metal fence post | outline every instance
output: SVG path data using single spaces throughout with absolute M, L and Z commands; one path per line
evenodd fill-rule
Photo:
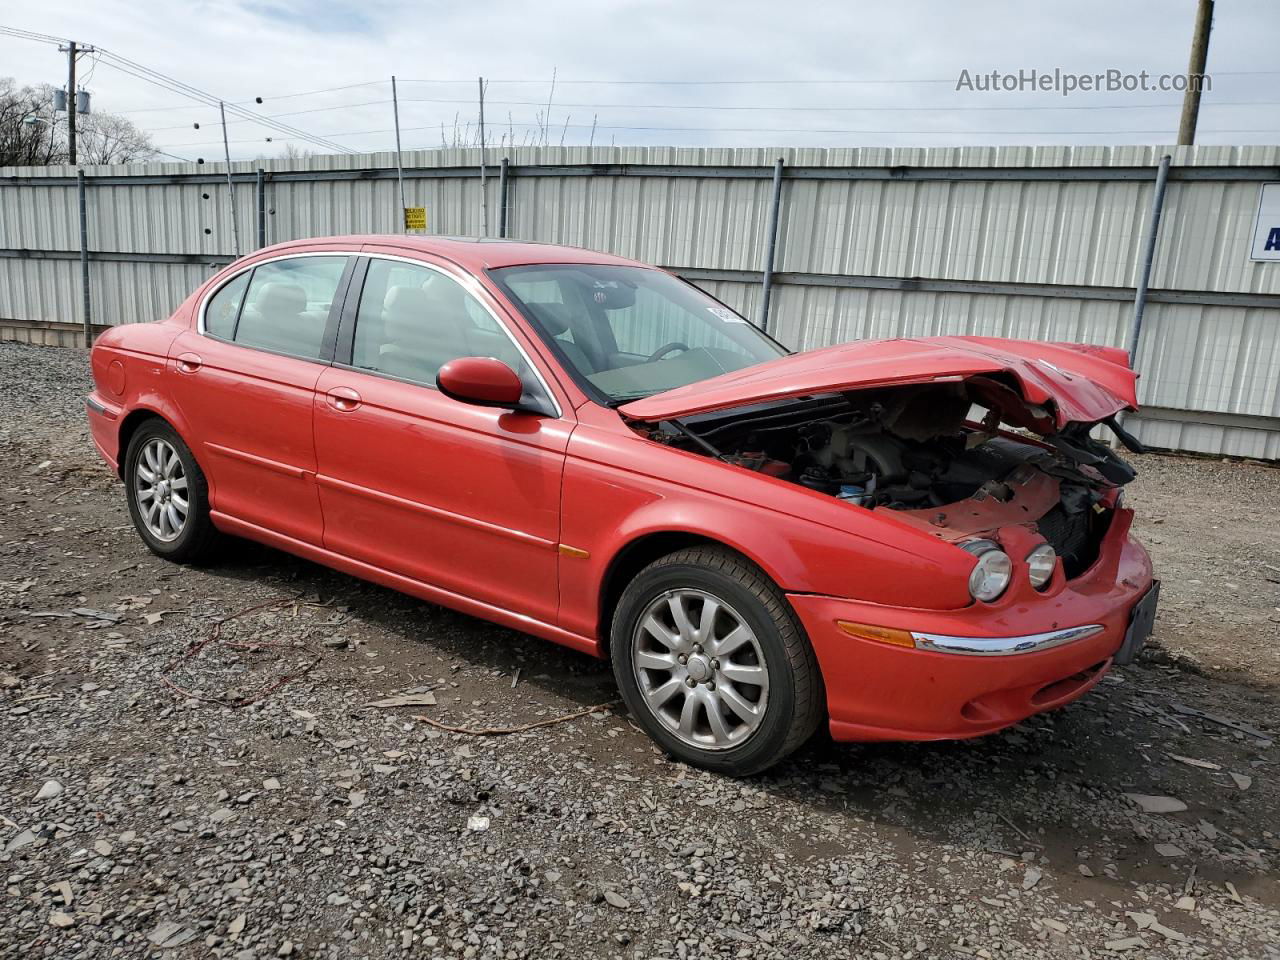
M 1171 156 L 1166 154 L 1161 159 L 1156 178 L 1149 223 L 1145 243 L 1144 259 L 1136 290 L 1133 318 L 1128 348 L 1130 367 L 1136 369 L 1137 354 L 1158 236 L 1159 227 L 1171 160 Z
M 758 326 L 767 333 L 769 329 L 769 312 L 779 221 L 783 159 L 778 157 L 774 166 L 772 184 L 772 199 L 768 223 L 763 271 L 761 302 Z
M 265 193 L 265 172 L 263 168 L 258 168 L 256 174 L 257 220 L 257 244 L 259 249 L 266 246 L 266 216 Z
M 499 222 L 499 238 L 507 238 L 508 219 L 509 159 L 504 156 L 501 160 L 499 177 L 500 181 L 499 187 L 500 199 Z
M 79 220 L 81 278 L 83 306 L 83 341 L 86 348 L 90 347 L 93 341 L 88 254 L 86 179 L 82 168 L 77 173 Z

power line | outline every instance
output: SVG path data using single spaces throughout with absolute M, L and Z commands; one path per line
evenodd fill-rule
M 0 25 L 0 34 L 4 34 L 21 39 L 25 39 L 57 45 L 61 45 L 65 42 L 62 38 L 54 37 L 50 35 L 28 31 L 21 29 Z
M 843 106 L 752 105 L 666 104 L 626 103 L 560 103 L 555 104 L 558 108 L 597 109 L 647 109 L 729 111 L 776 111 L 795 112 L 799 111 L 846 112 L 941 112 L 950 113 L 960 111 L 1033 111 L 1163 109 L 1180 107 L 1180 103 L 1137 104 L 1002 106 L 957 105 L 953 106 Z M 475 98 L 402 98 L 400 102 L 414 102 L 460 104 L 475 104 Z M 1213 103 L 1207 106 L 1266 106 L 1280 104 L 1280 101 L 1228 101 Z M 544 106 L 543 101 L 515 100 L 491 100 L 486 97 L 486 103 L 501 105 Z M 322 110 L 342 109 L 340 107 L 327 107 Z
M 556 85 L 642 86 L 759 86 L 782 85 L 890 85 L 943 84 L 954 85 L 957 81 L 955 76 L 948 78 L 843 78 L 809 79 L 782 78 L 772 79 L 726 79 L 704 80 L 680 79 L 569 79 L 557 78 Z M 1212 76 L 1239 76 L 1280 75 L 1280 70 L 1240 71 L 1215 71 Z M 550 83 L 548 78 L 534 79 L 486 79 L 486 83 L 521 85 Z M 404 83 L 469 83 L 474 81 L 452 80 L 423 80 L 405 79 Z M 1171 71 L 1170 76 L 1178 75 L 1176 71 Z M 1089 71 L 1079 71 L 1085 75 Z
M 105 65 L 152 84 L 188 97 L 207 106 L 215 106 L 220 102 L 220 98 L 107 50 L 99 48 Z M 302 139 L 326 150 L 349 153 L 355 152 L 343 145 L 292 126 L 273 120 L 234 104 L 227 104 L 228 109 L 236 116 L 255 121 L 262 125 L 295 138 Z
M 1059 136 L 1120 134 L 1163 136 L 1172 133 L 1171 129 L 1056 130 L 1050 129 L 984 130 L 831 128 L 704 127 L 684 126 L 640 126 L 562 123 L 556 122 L 549 126 L 576 129 L 594 128 L 607 130 L 724 133 L 774 133 L 906 135 L 969 136 L 994 135 L 1040 135 Z M 337 132 L 334 136 L 352 137 L 392 133 L 394 128 Z M 1222 128 L 1203 131 L 1209 133 L 1269 133 L 1276 132 L 1268 128 L 1229 129 Z M 509 122 L 494 125 L 500 130 L 504 127 L 541 128 L 547 124 L 536 122 Z M 401 128 L 403 133 L 440 129 L 440 123 Z M 214 145 L 222 142 L 218 140 L 167 145 L 176 147 Z M 254 143 L 256 139 L 230 141 L 234 143 Z
M 198 88 L 175 79 L 135 61 L 114 53 L 101 47 L 97 47 L 98 63 L 103 63 L 123 73 L 210 106 L 219 104 L 221 99 Z M 296 138 L 302 139 L 326 150 L 347 153 L 355 152 L 344 146 L 328 139 L 311 134 L 294 126 L 264 117 L 239 105 L 231 104 L 230 109 L 233 114 Z M 61 39 L 50 35 L 0 25 L 0 34 L 40 42 L 62 44 Z M 74 90 L 67 92 L 73 99 L 75 94 Z
M 228 106 L 253 104 L 265 101 L 274 101 L 304 97 L 388 83 L 384 80 L 374 80 L 320 89 L 266 97 L 256 97 L 227 101 Z M 150 112 L 160 112 L 189 109 L 189 104 L 184 103 L 176 105 L 118 110 L 113 112 L 124 114 Z

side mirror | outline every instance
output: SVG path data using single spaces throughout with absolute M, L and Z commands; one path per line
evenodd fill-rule
M 499 360 L 487 357 L 463 357 L 449 361 L 441 367 L 437 374 L 436 385 L 443 394 L 461 402 L 485 406 L 512 408 L 518 407 L 523 393 L 523 388 L 519 377 L 511 367 Z

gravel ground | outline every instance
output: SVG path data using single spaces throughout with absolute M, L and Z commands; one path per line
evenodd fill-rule
M 1280 471 L 1261 465 L 1143 455 L 1131 497 L 1166 584 L 1155 643 L 1138 665 L 1112 675 L 1080 703 L 980 741 L 921 745 L 836 745 L 819 738 L 771 774 L 743 782 L 715 777 L 666 760 L 617 707 L 505 737 L 447 733 L 413 717 L 466 727 L 533 724 L 615 699 L 608 668 L 584 656 L 384 590 L 260 547 L 239 546 L 212 569 L 177 568 L 152 557 L 131 530 L 120 486 L 98 462 L 88 442 L 81 401 L 87 387 L 84 352 L 0 343 L 0 864 L 5 875 L 0 956 L 25 957 L 849 957 L 897 958 L 1152 957 L 1280 958 L 1278 730 Z M 397 694 L 422 701 L 406 707 L 374 705 Z

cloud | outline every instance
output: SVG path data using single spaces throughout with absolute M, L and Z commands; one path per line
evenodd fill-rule
M 388 77 L 399 76 L 405 146 L 429 147 L 475 125 L 477 77 L 489 78 L 487 118 L 493 138 L 527 139 L 551 94 L 552 73 L 557 77 L 550 115 L 550 142 L 586 143 L 595 122 L 594 142 L 628 144 L 815 146 L 1169 142 L 1177 128 L 1180 93 L 981 93 L 954 89 L 960 71 L 1066 70 L 1177 73 L 1185 69 L 1195 3 L 1191 0 L 1012 5 L 994 0 L 897 0 L 893 4 L 793 2 L 636 2 L 632 0 L 491 0 L 485 3 L 310 0 L 204 0 L 181 7 L 156 0 L 80 0 L 47 8 L 9 24 L 97 44 L 186 82 L 359 150 L 388 150 L 393 143 Z M 1218 7 L 1210 51 L 1213 90 L 1203 98 L 1201 143 L 1276 142 L 1277 104 L 1235 105 L 1244 101 L 1275 101 L 1275 75 L 1242 73 L 1274 69 L 1272 45 L 1280 30 L 1280 5 L 1268 0 L 1238 0 Z M 87 59 L 81 69 L 98 109 L 125 111 L 166 149 L 183 156 L 220 156 L 216 112 Z M 60 82 L 66 58 L 49 46 L 0 37 L 0 73 L 25 82 Z M 247 122 L 229 126 L 234 156 L 274 155 L 284 139 Z M 727 80 L 787 80 L 777 84 L 689 83 Z M 687 81 L 683 83 L 591 83 L 599 81 Z

